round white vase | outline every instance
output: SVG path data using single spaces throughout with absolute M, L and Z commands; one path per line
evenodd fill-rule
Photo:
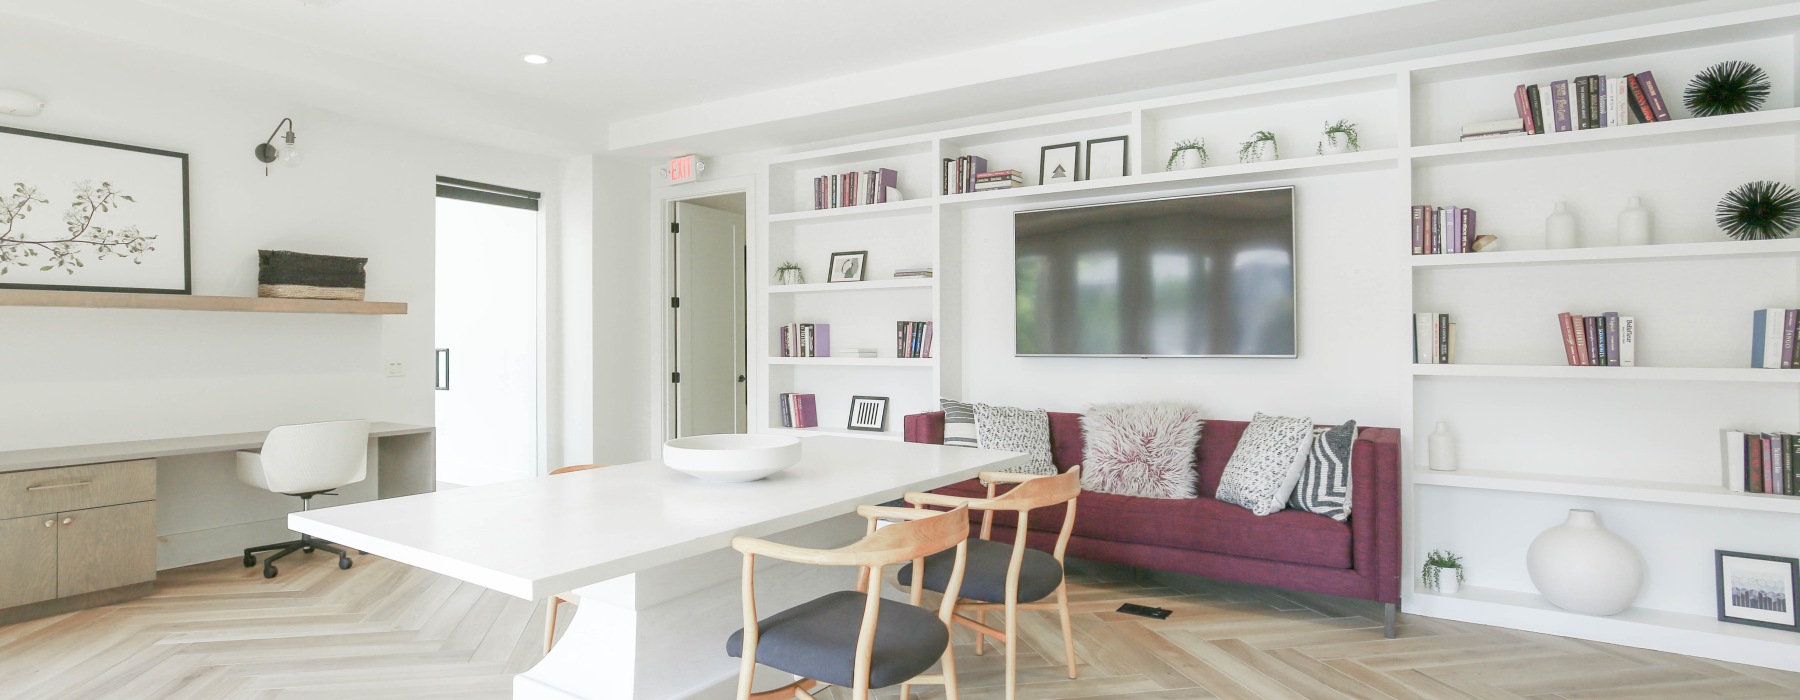
M 1186 149 L 1178 152 L 1173 170 L 1187 170 L 1199 168 L 1202 164 L 1198 151 L 1191 149 Z
M 1618 216 L 1618 245 L 1646 245 L 1651 243 L 1651 219 L 1648 210 L 1643 207 L 1639 197 L 1631 196 L 1626 207 Z
M 1576 223 L 1573 215 L 1567 211 L 1565 203 L 1557 202 L 1554 206 L 1552 214 L 1547 217 L 1545 224 L 1545 232 L 1546 248 L 1553 249 L 1565 249 L 1578 247 Z
M 1322 155 L 1329 155 L 1342 154 L 1350 152 L 1347 138 L 1340 136 L 1334 138 L 1328 136 L 1323 139 L 1319 145 L 1319 150 Z
M 1454 471 L 1458 468 L 1454 437 L 1449 432 L 1445 424 L 1439 421 L 1434 431 L 1429 437 L 1429 458 L 1428 467 L 1435 471 Z
M 1271 143 L 1267 143 L 1254 151 L 1249 158 L 1243 160 L 1244 163 L 1251 163 L 1268 162 L 1277 160 L 1276 146 Z
M 1460 589 L 1460 581 L 1457 570 L 1453 569 L 1440 569 L 1437 588 L 1438 592 L 1448 595 L 1456 595 Z
M 1528 574 L 1535 587 L 1554 605 L 1573 612 L 1592 615 L 1612 615 L 1628 609 L 1639 592 L 1643 577 L 1642 562 L 1636 550 L 1624 539 L 1604 528 L 1595 511 L 1572 508 L 1565 523 L 1551 528 L 1540 534 L 1530 546 L 1527 555 Z

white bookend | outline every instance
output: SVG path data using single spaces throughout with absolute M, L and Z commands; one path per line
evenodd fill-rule
M 1772 308 L 1766 310 L 1767 318 L 1763 340 L 1763 363 L 1762 368 L 1773 369 L 1779 369 L 1785 331 L 1785 309 Z
M 1722 430 L 1725 482 L 1728 489 L 1734 492 L 1742 492 L 1746 491 L 1744 470 L 1745 460 L 1745 433 L 1741 431 Z
M 1636 334 L 1635 317 L 1629 316 L 1619 316 L 1619 328 L 1620 336 L 1618 345 L 1621 367 L 1635 367 L 1635 340 Z

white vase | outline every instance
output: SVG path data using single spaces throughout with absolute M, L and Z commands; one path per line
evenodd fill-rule
M 1565 523 L 1551 528 L 1540 534 L 1529 547 L 1527 557 L 1528 574 L 1534 585 L 1550 602 L 1563 609 L 1589 615 L 1612 615 L 1628 609 L 1640 590 L 1643 575 L 1641 558 L 1629 542 L 1603 527 L 1597 514 L 1591 510 L 1571 509 Z
M 1453 471 L 1457 469 L 1457 457 L 1454 438 L 1449 432 L 1445 424 L 1439 421 L 1434 431 L 1429 437 L 1429 458 L 1428 467 L 1435 471 Z
M 1545 224 L 1545 232 L 1546 248 L 1553 249 L 1565 249 L 1578 247 L 1576 223 L 1573 215 L 1567 211 L 1565 203 L 1557 202 L 1554 207 L 1552 214 L 1547 217 Z
M 1277 159 L 1277 145 L 1273 142 L 1259 142 L 1247 156 L 1240 155 L 1240 162 L 1245 163 L 1252 163 L 1273 161 Z
M 1651 218 L 1648 210 L 1643 207 L 1639 197 L 1633 196 L 1628 199 L 1627 207 L 1621 211 L 1618 217 L 1618 245 L 1647 245 L 1651 243 Z
M 1458 593 L 1460 589 L 1460 581 L 1457 569 L 1441 569 L 1440 567 L 1439 571 L 1437 591 L 1447 595 L 1454 595 Z
M 1193 149 L 1185 149 L 1177 153 L 1173 170 L 1186 170 L 1199 168 L 1202 164 L 1199 152 Z
M 778 283 L 782 285 L 793 285 L 803 283 L 802 270 L 790 269 L 788 270 L 782 270 L 779 274 L 778 279 Z
M 1319 145 L 1319 152 L 1323 155 L 1330 155 L 1348 153 L 1350 149 L 1347 138 L 1340 134 L 1326 134 Z

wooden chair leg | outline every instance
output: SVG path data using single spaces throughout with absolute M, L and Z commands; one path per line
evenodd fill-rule
M 544 628 L 544 650 L 546 654 L 550 652 L 554 642 L 559 604 L 563 603 L 561 597 L 553 595 L 549 600 L 546 607 L 547 611 Z
M 1072 626 L 1067 597 L 1067 583 L 1058 588 L 1057 592 L 1058 608 L 1064 643 L 1068 674 L 1071 679 L 1077 678 L 1077 665 L 1072 634 Z
M 985 635 L 977 633 L 975 636 L 975 644 L 974 653 L 977 657 L 983 655 L 986 646 Z M 988 616 L 986 611 L 977 612 L 976 619 L 980 624 L 987 626 Z
M 1016 656 L 1019 640 L 1017 633 L 1017 610 L 1010 607 L 1005 613 L 1005 631 L 1007 638 L 1005 646 L 1005 670 L 1006 674 L 1005 695 L 1006 700 L 1017 700 Z
M 948 645 L 942 659 L 942 667 L 944 678 L 945 700 L 959 700 L 959 695 L 954 657 L 953 645 Z M 909 700 L 903 696 L 903 700 Z M 982 636 L 977 634 L 978 639 Z

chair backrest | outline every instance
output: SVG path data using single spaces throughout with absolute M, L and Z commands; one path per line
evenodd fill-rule
M 1018 513 L 1015 528 L 1015 551 L 1009 574 L 1015 578 L 1022 563 L 1022 551 L 1026 544 L 1029 527 L 1030 510 L 1066 503 L 1064 519 L 1053 554 L 1059 562 L 1064 560 L 1067 544 L 1071 536 L 1076 513 L 1077 500 L 1081 492 L 1081 465 L 1075 465 L 1062 474 L 1034 478 L 1024 481 L 1005 493 L 996 495 L 998 484 L 993 482 L 988 483 L 989 499 L 971 507 L 983 511 L 980 539 L 990 539 L 994 511 L 1010 511 Z
M 325 491 L 361 481 L 367 477 L 367 454 L 370 422 L 366 420 L 346 420 L 282 426 L 271 429 L 260 453 L 260 462 L 271 491 L 291 494 Z
M 606 464 L 587 464 L 585 465 L 573 465 L 560 468 L 550 471 L 548 475 L 558 475 L 611 466 Z

